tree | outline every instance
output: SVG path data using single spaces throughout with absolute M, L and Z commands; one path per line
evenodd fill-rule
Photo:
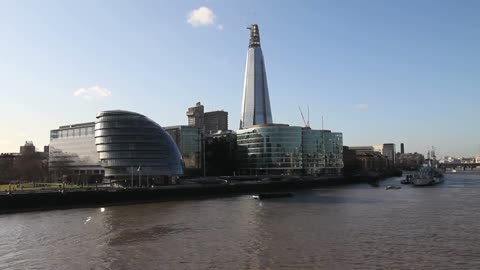
M 33 182 L 34 186 L 36 181 L 43 178 L 45 170 L 43 163 L 39 155 L 35 153 L 30 153 L 28 154 L 21 155 L 16 159 L 14 167 L 18 177 L 20 181 L 27 182 Z

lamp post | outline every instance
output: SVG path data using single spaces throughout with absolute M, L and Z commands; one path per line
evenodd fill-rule
M 202 138 L 202 148 L 203 164 L 203 177 L 207 176 L 206 175 L 206 152 L 205 143 L 206 139 L 205 132 L 205 126 L 203 126 L 201 140 Z
M 134 175 L 133 177 L 134 173 L 134 170 L 132 165 L 131 168 L 131 186 L 133 189 L 133 181 Z
M 140 187 L 141 183 L 141 169 L 142 171 L 141 165 L 140 165 L 137 170 L 139 174 L 139 180 L 138 187 Z

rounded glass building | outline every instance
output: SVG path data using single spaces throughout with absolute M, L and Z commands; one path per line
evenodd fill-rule
M 95 140 L 96 148 L 102 165 L 105 169 L 105 178 L 121 180 L 130 180 L 135 175 L 136 180 L 145 178 L 157 180 L 159 177 L 180 175 L 183 174 L 182 157 L 174 141 L 162 127 L 150 119 L 138 113 L 126 111 L 115 110 L 113 111 L 104 111 L 97 114 L 95 125 Z

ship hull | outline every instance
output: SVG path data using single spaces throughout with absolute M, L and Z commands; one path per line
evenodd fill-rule
M 412 179 L 412 184 L 416 186 L 429 186 L 441 183 L 443 182 L 443 178 L 441 177 L 435 177 L 431 178 L 418 178 Z

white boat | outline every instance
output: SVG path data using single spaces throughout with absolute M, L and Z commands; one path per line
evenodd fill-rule
M 427 157 L 423 165 L 419 170 L 411 179 L 411 183 L 416 186 L 425 186 L 438 184 L 444 181 L 442 173 L 438 169 L 438 165 L 436 161 L 435 151 L 432 146 L 432 150 L 428 152 Z

